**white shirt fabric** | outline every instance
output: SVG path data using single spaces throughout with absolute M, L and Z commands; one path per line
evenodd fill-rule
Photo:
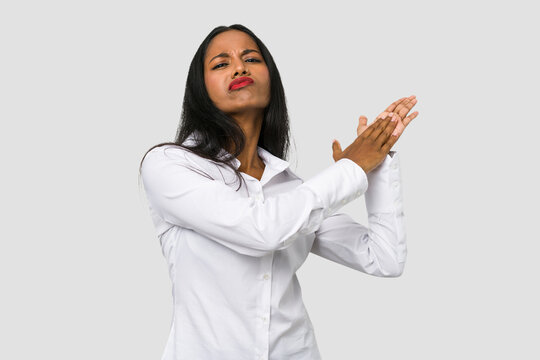
M 242 173 L 247 185 L 236 191 L 239 184 L 231 169 L 173 145 L 166 145 L 150 150 L 143 162 L 141 174 L 151 216 L 167 263 L 172 284 L 173 310 L 170 332 L 161 360 L 314 360 L 321 359 L 312 324 L 303 302 L 301 289 L 296 273 L 310 252 L 335 262 L 368 274 L 381 277 L 395 277 L 402 274 L 407 254 L 398 153 L 392 151 L 379 166 L 368 174 L 351 159 L 342 158 L 306 181 L 295 174 L 287 162 L 258 146 L 258 153 L 266 165 L 261 180 Z M 361 196 L 365 196 L 369 227 L 364 226 L 337 209 Z M 193 133 L 184 144 L 194 141 Z M 240 161 L 235 158 L 235 168 L 240 167 Z

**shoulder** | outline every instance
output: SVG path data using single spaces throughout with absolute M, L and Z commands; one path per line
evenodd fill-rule
M 141 170 L 143 177 L 163 176 L 167 176 L 171 174 L 187 176 L 188 177 L 195 176 L 196 179 L 202 176 L 207 179 L 214 180 L 218 178 L 219 172 L 215 163 L 211 160 L 198 155 L 183 147 L 178 145 L 172 145 L 168 144 L 154 148 L 148 152 L 143 162 Z
M 172 145 L 168 144 L 153 148 L 147 153 L 145 158 L 143 162 L 143 167 L 145 162 L 152 163 L 165 163 L 188 164 L 199 166 L 201 166 L 205 163 L 209 162 L 209 160 L 196 154 L 181 146 L 177 145 Z
M 159 172 L 162 172 L 171 167 L 175 168 L 179 165 L 186 166 L 190 164 L 187 155 L 188 150 L 185 149 L 180 146 L 167 144 L 153 148 L 147 152 L 142 162 L 141 169 L 141 174 L 145 177 L 151 174 L 155 174 Z
M 162 158 L 181 159 L 185 157 L 184 153 L 188 151 L 184 149 L 184 148 L 178 145 L 172 145 L 168 144 L 153 148 L 148 152 L 145 158 L 159 159 Z

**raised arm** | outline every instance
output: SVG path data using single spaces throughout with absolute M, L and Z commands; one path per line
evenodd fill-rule
M 329 216 L 342 206 L 362 195 L 367 190 L 367 178 L 365 173 L 357 164 L 346 158 L 336 162 L 293 190 L 268 198 L 263 202 L 241 196 L 238 192 L 221 182 L 210 179 L 193 170 L 193 163 L 186 158 L 186 150 L 174 147 L 167 148 L 159 147 L 149 151 L 142 165 L 141 173 L 145 191 L 151 207 L 165 222 L 193 230 L 239 253 L 251 256 L 263 256 L 273 251 L 286 248 L 292 244 L 299 234 L 314 232 L 320 225 L 325 217 Z
M 383 277 L 396 277 L 401 275 L 404 269 L 407 253 L 402 196 L 400 169 L 398 154 L 394 151 L 390 151 L 383 163 L 367 174 L 368 180 L 368 188 L 365 194 L 365 199 L 369 223 L 367 227 L 353 220 L 349 215 L 342 213 L 337 213 L 323 220 L 320 227 L 315 233 L 316 237 L 312 247 L 311 252 L 332 261 L 371 275 Z

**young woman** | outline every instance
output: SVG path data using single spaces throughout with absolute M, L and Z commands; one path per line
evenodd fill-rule
M 168 265 L 173 286 L 174 309 L 170 333 L 162 360 L 199 359 L 233 360 L 280 359 L 314 360 L 320 358 L 313 327 L 303 302 L 296 272 L 310 252 L 373 276 L 394 277 L 402 274 L 407 252 L 401 198 L 400 171 L 397 153 L 390 150 L 408 124 L 418 113 L 407 115 L 416 102 L 414 96 L 400 99 L 393 103 L 368 127 L 366 117 L 360 117 L 356 140 L 343 151 L 337 141 L 333 143 L 334 164 L 305 181 L 294 173 L 285 159 L 289 143 L 289 125 L 284 91 L 278 70 L 266 46 L 246 27 L 237 25 L 217 27 L 206 37 L 193 58 L 187 79 L 181 123 L 175 141 L 155 145 L 143 156 L 140 169 L 152 219 Z M 361 196 L 365 195 L 370 227 L 365 227 L 337 209 Z

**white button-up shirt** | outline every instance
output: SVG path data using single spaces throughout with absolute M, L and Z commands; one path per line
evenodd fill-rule
M 237 191 L 239 183 L 231 169 L 176 146 L 166 145 L 150 150 L 143 162 L 141 173 L 151 216 L 167 262 L 172 283 L 174 309 L 169 337 L 161 360 L 256 360 L 263 359 L 312 360 L 321 359 L 313 327 L 303 302 L 301 290 L 296 273 L 310 252 L 365 273 L 382 277 L 395 277 L 402 273 L 407 253 L 400 181 L 400 171 L 397 153 L 392 151 L 379 166 L 368 174 L 352 160 L 343 157 L 305 182 L 289 168 L 289 163 L 258 146 L 258 153 L 266 165 L 261 180 L 242 173 L 246 183 Z M 337 209 L 361 196 L 365 196 L 369 226 L 365 227 Z M 237 169 L 241 164 L 235 157 L 234 163 Z M 193 135 L 184 144 L 192 143 Z

